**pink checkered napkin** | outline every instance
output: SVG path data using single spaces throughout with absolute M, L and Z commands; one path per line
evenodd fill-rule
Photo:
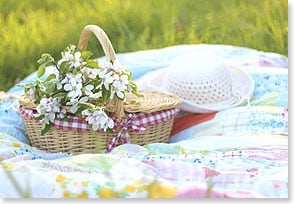
M 132 119 L 132 124 L 130 125 L 137 126 L 141 126 L 145 127 L 158 124 L 164 122 L 173 118 L 179 113 L 179 109 L 176 108 L 174 109 L 163 110 L 159 111 L 150 113 L 129 113 L 126 118 L 124 122 L 128 120 Z M 57 119 L 51 125 L 57 129 L 73 131 L 89 131 L 91 130 L 88 124 L 84 119 L 73 116 L 68 116 L 68 121 L 65 121 Z M 28 109 L 25 108 L 21 106 L 19 110 L 21 114 L 27 118 L 28 118 L 35 121 L 36 123 L 41 124 L 41 120 L 36 120 L 33 118 L 36 113 L 36 111 Z M 121 126 L 121 123 L 116 120 L 115 121 L 115 126 L 114 128 L 115 130 Z
M 141 112 L 137 113 L 129 113 L 124 121 L 121 122 L 113 118 L 115 122 L 114 131 L 119 130 L 118 135 L 113 138 L 108 145 L 106 152 L 110 152 L 117 144 L 119 139 L 121 139 L 122 143 L 129 143 L 130 138 L 128 132 L 130 129 L 136 132 L 141 133 L 145 131 L 146 127 L 164 122 L 170 120 L 176 116 L 180 111 L 177 107 L 173 109 L 163 110 L 155 112 L 149 113 L 145 113 Z M 67 121 L 57 119 L 50 125 L 57 129 L 69 131 L 79 131 L 77 132 L 86 131 L 91 131 L 90 127 L 86 120 L 73 116 L 69 116 Z M 41 124 L 41 121 L 34 119 L 34 114 L 36 114 L 36 110 L 27 109 L 21 106 L 19 110 L 22 115 L 30 120 L 34 120 L 37 124 Z

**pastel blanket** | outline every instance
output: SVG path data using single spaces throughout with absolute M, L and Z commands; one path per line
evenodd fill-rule
M 240 67 L 251 75 L 255 83 L 255 87 L 253 97 L 248 105 L 217 112 L 214 117 L 186 128 L 171 136 L 168 143 L 153 143 L 142 146 L 134 144 L 125 144 L 117 147 L 108 154 L 87 154 L 73 155 L 62 153 L 51 153 L 43 151 L 31 146 L 18 110 L 18 99 L 13 95 L 20 95 L 24 91 L 17 87 L 13 87 L 6 93 L 0 94 L 0 198 L 20 198 L 24 197 L 37 198 L 285 198 L 289 197 L 288 187 L 289 183 L 288 160 L 288 61 L 287 57 L 274 53 L 267 53 L 247 48 L 222 45 L 202 45 L 181 45 L 160 49 L 118 54 L 119 60 L 133 71 L 135 79 L 139 81 L 145 74 L 154 70 L 166 67 L 176 57 L 184 53 L 211 51 L 221 56 L 225 61 Z M 37 76 L 35 72 L 22 81 L 31 81 Z

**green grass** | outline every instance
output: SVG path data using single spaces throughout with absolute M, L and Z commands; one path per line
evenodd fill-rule
M 95 24 L 101 26 L 109 37 L 117 53 L 159 48 L 181 44 L 198 44 L 202 43 L 215 44 L 225 44 L 248 47 L 262 51 L 279 53 L 288 56 L 288 0 L 145 0 L 41 0 L 0 0 L 0 90 L 7 90 L 20 80 L 37 69 L 37 61 L 43 52 L 47 52 L 58 58 L 62 50 L 70 43 L 77 44 L 81 31 L 86 24 Z M 102 49 L 95 38 L 91 36 L 89 48 L 97 57 L 103 55 Z

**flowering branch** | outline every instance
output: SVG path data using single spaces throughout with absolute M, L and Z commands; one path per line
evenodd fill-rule
M 72 114 L 79 117 L 83 117 L 94 131 L 101 130 L 105 131 L 112 130 L 114 123 L 107 108 L 107 102 L 115 97 L 124 101 L 126 92 L 131 92 L 136 95 L 140 95 L 137 92 L 137 87 L 135 83 L 131 81 L 132 74 L 125 70 L 124 66 L 117 61 L 111 62 L 100 62 L 90 58 L 94 55 L 89 51 L 82 51 L 74 45 L 69 45 L 61 54 L 61 59 L 57 62 L 49 53 L 42 54 L 41 58 L 37 61 L 39 65 L 36 82 L 27 84 L 18 84 L 24 88 L 26 97 L 37 105 L 35 119 L 41 120 L 43 125 L 41 134 L 45 134 L 50 128 L 55 119 L 67 119 L 67 114 Z M 47 66 L 52 66 L 56 68 L 57 73 L 52 73 L 43 80 L 40 79 L 45 75 Z

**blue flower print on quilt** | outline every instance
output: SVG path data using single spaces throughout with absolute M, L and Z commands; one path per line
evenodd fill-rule
M 288 74 L 272 73 L 261 73 L 255 72 L 257 73 L 251 73 L 252 78 L 253 78 L 255 83 L 255 87 L 253 95 L 253 100 L 251 101 L 251 105 L 268 105 L 273 106 L 288 107 Z
M 18 102 L 16 98 L 12 97 L 4 97 L 0 102 L 0 132 L 2 132 L 10 135 L 15 137 L 16 138 L 20 141 L 26 144 L 29 144 L 29 141 L 27 137 L 25 132 L 25 128 L 21 117 L 17 110 L 18 106 Z

